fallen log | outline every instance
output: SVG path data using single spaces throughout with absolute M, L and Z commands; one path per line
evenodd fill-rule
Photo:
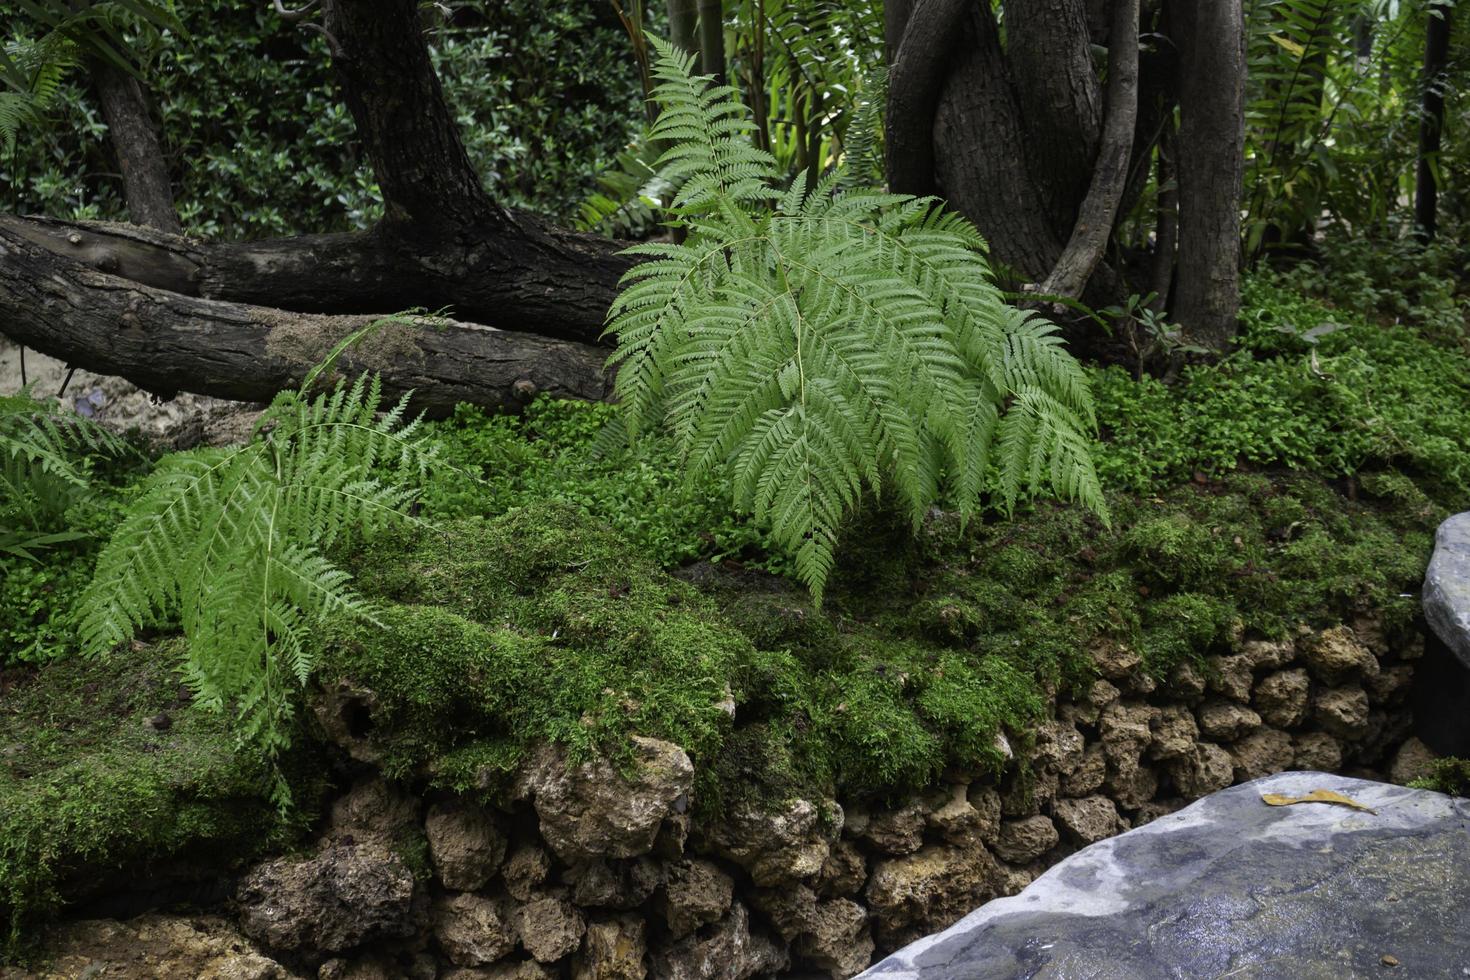
M 322 314 L 209 298 L 187 291 L 189 253 L 184 249 L 150 250 L 151 239 L 178 237 L 141 229 L 108 233 L 120 273 L 135 274 L 139 262 L 157 263 L 156 281 L 182 285 L 179 291 L 154 286 L 66 258 L 17 231 L 14 218 L 0 222 L 0 331 L 20 343 L 88 370 L 118 375 L 163 398 L 184 391 L 237 400 L 267 401 L 280 389 L 293 386 L 343 337 L 375 318 L 370 313 Z M 461 401 L 512 412 L 540 392 L 588 401 L 610 397 L 612 376 L 604 368 L 607 351 L 590 345 L 437 317 L 420 317 L 415 324 L 391 324 L 343 357 L 342 373 L 380 372 L 385 393 L 390 399 L 412 390 L 414 407 L 432 416 L 446 415 Z

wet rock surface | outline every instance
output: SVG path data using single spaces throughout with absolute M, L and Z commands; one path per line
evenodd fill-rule
M 1458 976 L 1470 961 L 1470 930 L 1465 929 L 1465 910 L 1470 904 L 1470 802 L 1430 792 L 1315 772 L 1296 772 L 1231 787 L 1143 827 L 1084 849 L 1051 869 L 1019 895 L 988 904 L 949 929 L 904 948 L 862 975 L 877 980 L 946 980 L 1054 976 L 1150 980 L 1154 978 L 1231 976 L 1321 978 L 1376 975 L 1390 969 L 1405 976 Z M 1260 798 L 1265 792 L 1299 796 L 1320 788 L 1336 791 L 1374 809 L 1374 813 L 1320 803 L 1268 807 Z
M 1447 519 L 1438 529 L 1433 556 L 1427 569 L 1423 592 L 1423 605 L 1426 619 L 1433 630 L 1466 668 L 1470 668 L 1470 511 Z

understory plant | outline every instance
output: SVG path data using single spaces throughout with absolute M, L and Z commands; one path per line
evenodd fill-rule
M 628 251 L 646 259 L 627 274 L 606 329 L 617 336 L 617 386 L 631 434 L 666 424 L 693 477 L 723 473 L 739 509 L 749 511 L 794 558 L 797 574 L 819 600 L 831 569 L 840 525 L 866 494 L 893 493 L 915 524 L 943 496 L 964 516 L 974 515 L 989 491 L 1007 508 L 1025 493 L 1047 490 L 1106 513 L 1089 444 L 1095 421 L 1086 376 L 1049 323 L 1006 305 L 992 280 L 982 240 L 972 225 L 934 199 L 843 188 L 840 172 L 779 188 L 780 171 L 773 157 L 751 145 L 749 115 L 734 89 L 691 74 L 693 59 L 659 42 L 656 97 L 662 111 L 650 135 L 669 144 L 661 170 L 680 186 L 672 209 L 688 235 L 682 243 L 638 245 Z
M 82 648 L 95 656 L 131 640 L 141 628 L 177 620 L 186 637 L 183 677 L 200 704 L 217 710 L 233 704 L 241 720 L 240 734 L 274 755 L 288 744 L 292 686 L 306 684 L 316 661 L 312 630 L 333 616 L 373 618 L 373 608 L 349 587 L 349 576 L 327 556 L 334 548 L 406 519 L 436 453 L 421 439 L 419 420 L 405 421 L 408 395 L 382 414 L 380 382 L 365 375 L 313 396 L 312 388 L 346 348 L 391 318 L 354 332 L 306 377 L 299 389 L 282 391 L 264 412 L 245 446 L 204 448 L 164 457 L 99 557 L 95 577 L 82 599 Z

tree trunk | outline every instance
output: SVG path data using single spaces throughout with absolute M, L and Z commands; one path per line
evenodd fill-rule
M 1239 304 L 1241 199 L 1243 172 L 1245 56 L 1242 0 L 1213 0 L 1209 4 L 1185 0 L 1174 5 L 1172 21 L 1180 54 L 1180 128 L 1177 141 L 1177 169 L 1179 188 L 1179 242 L 1173 314 L 1189 341 L 1222 352 L 1235 337 Z
M 897 34 L 890 71 L 886 112 L 886 167 L 889 187 L 894 193 L 929 194 L 935 190 L 934 114 L 949 68 L 949 54 L 969 4 L 966 0 L 918 0 L 900 25 L 893 11 L 886 28 Z M 904 10 L 903 0 L 893 3 L 894 10 Z
M 1044 294 L 1079 298 L 1108 244 L 1128 178 L 1128 168 L 1138 114 L 1139 86 L 1139 0 L 1114 0 L 1109 59 L 1106 121 L 1097 158 L 1093 164 L 1091 182 L 1065 250 L 1040 290 Z
M 698 48 L 696 38 L 696 29 L 698 18 L 697 0 L 667 0 L 667 9 L 671 44 L 688 53 L 698 55 Z
M 1178 234 L 1178 189 L 1174 165 L 1176 150 L 1172 127 L 1167 128 L 1159 143 L 1157 172 L 1158 198 L 1154 250 L 1150 267 L 1150 290 L 1155 296 L 1150 308 L 1161 314 L 1168 309 L 1175 269 Z
M 1444 72 L 1447 64 L 1452 25 L 1452 5 L 1444 0 L 1433 0 L 1429 10 L 1422 81 L 1423 91 L 1419 133 L 1419 149 L 1416 178 L 1415 215 L 1419 236 L 1424 242 L 1433 239 L 1437 230 L 1438 181 L 1435 173 L 1441 146 L 1445 109 Z
M 0 320 L 10 338 L 89 370 L 119 375 L 163 397 L 183 390 L 230 399 L 266 401 L 282 388 L 297 386 L 313 364 L 318 363 L 339 339 L 373 319 L 369 316 L 317 315 L 180 295 L 100 272 L 34 244 L 8 227 L 0 227 Z M 392 399 L 413 390 L 413 407 L 434 416 L 447 415 L 460 401 L 514 411 L 541 390 L 563 397 L 597 400 L 610 396 L 611 376 L 605 374 L 603 349 L 448 320 L 427 320 L 421 327 L 391 326 L 343 358 L 343 373 L 381 372 L 385 394 Z
M 191 296 L 272 306 L 296 312 L 371 313 L 405 308 L 452 309 L 456 315 L 499 328 L 597 344 L 620 276 L 633 262 L 614 253 L 615 243 L 549 228 L 530 216 L 511 213 L 507 229 L 448 241 L 412 240 L 385 230 L 230 243 L 200 241 L 121 225 L 0 216 L 0 227 L 61 255 L 142 284 Z
M 181 233 L 182 229 L 175 205 L 166 164 L 155 128 L 149 115 L 142 88 L 135 78 L 118 68 L 99 59 L 92 59 L 90 69 L 112 145 L 122 174 L 129 215 L 134 222 L 169 232 Z
M 726 75 L 726 61 L 724 39 L 724 13 L 722 0 L 698 0 L 698 24 L 700 59 L 700 71 L 715 78 L 718 84 L 724 84 Z

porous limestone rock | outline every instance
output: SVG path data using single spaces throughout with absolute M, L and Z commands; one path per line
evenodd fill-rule
M 497 871 L 505 855 L 508 841 L 490 814 L 481 807 L 464 804 L 437 804 L 431 807 L 425 821 L 425 832 L 437 876 L 444 887 L 451 890 L 473 891 L 483 887 Z
M 881 941 L 889 947 L 953 921 L 999 892 L 1002 882 L 1002 871 L 985 847 L 959 848 L 945 845 L 927 847 L 914 854 L 877 861 L 864 891 L 867 906 Z
M 875 944 L 868 926 L 868 914 L 862 906 L 848 898 L 818 903 L 810 918 L 808 927 L 795 941 L 796 952 L 809 964 L 828 971 L 835 980 L 844 980 L 869 966 L 874 953 Z
M 1277 669 L 1285 666 L 1295 660 L 1297 652 L 1295 643 L 1289 639 L 1282 640 L 1253 640 L 1244 642 L 1240 649 L 1240 655 L 1254 669 Z
M 949 843 L 960 845 L 982 840 L 982 816 L 968 799 L 968 786 L 964 784 L 954 784 L 941 796 L 936 793 L 935 806 L 926 814 L 926 824 L 931 831 Z
M 414 878 L 397 854 L 376 839 L 352 843 L 332 842 L 310 857 L 283 857 L 260 863 L 243 877 L 235 895 L 244 932 L 271 949 L 320 958 L 373 940 L 410 937 L 419 927 L 413 916 Z
M 511 953 L 517 946 L 517 935 L 513 925 L 511 911 L 507 903 L 471 893 L 458 893 L 437 898 L 431 909 L 431 922 L 435 938 L 444 955 L 456 966 L 471 967 L 494 963 Z
M 1092 794 L 1102 787 L 1107 775 L 1107 762 L 1101 743 L 1092 743 L 1086 747 L 1080 764 L 1074 772 L 1061 778 L 1060 791 L 1064 797 L 1079 797 Z
M 1212 656 L 1206 659 L 1209 672 L 1208 689 L 1242 704 L 1249 703 L 1253 679 L 1253 666 L 1250 658 L 1243 655 L 1230 656 Z
M 501 877 L 509 894 L 520 902 L 530 901 L 534 890 L 546 881 L 550 868 L 550 857 L 542 848 L 527 844 L 523 844 L 512 851 L 504 862 L 501 872 Z
M 1046 853 L 1059 842 L 1060 837 L 1053 821 L 1045 816 L 1037 815 L 1019 820 L 1004 821 L 994 847 L 996 855 L 1011 864 L 1026 864 Z
M 552 963 L 570 954 L 580 948 L 586 927 L 582 913 L 567 900 L 545 895 L 515 909 L 514 919 L 516 931 L 524 948 L 540 963 Z
M 789 968 L 789 956 L 784 947 L 750 928 L 750 915 L 744 905 L 736 901 L 723 919 L 709 930 L 685 937 L 669 946 L 650 951 L 650 975 L 661 980 L 741 980 L 760 975 L 778 973 Z
M 682 938 L 702 926 L 720 920 L 731 907 L 734 891 L 733 879 L 712 862 L 696 859 L 686 859 L 670 864 L 666 869 L 664 886 L 659 896 L 658 909 L 674 939 Z
M 1193 753 L 1183 759 L 1173 760 L 1167 764 L 1168 771 L 1179 792 L 1189 799 L 1202 797 L 1229 786 L 1234 779 L 1234 761 L 1224 749 L 1211 743 L 1203 742 L 1197 744 Z
M 573 961 L 572 980 L 643 980 L 647 977 L 645 923 L 641 916 L 629 915 L 606 920 L 593 921 L 588 924 L 581 954 Z
M 1242 737 L 1260 726 L 1261 722 L 1260 716 L 1244 705 L 1225 700 L 1216 699 L 1205 702 L 1198 710 L 1199 727 L 1204 736 L 1216 742 L 1230 742 Z
M 530 959 L 516 962 L 506 962 L 484 967 L 455 969 L 442 974 L 438 980 L 556 980 L 558 974 L 551 968 Z
M 1395 755 L 1389 771 L 1390 779 L 1397 784 L 1405 784 L 1413 780 L 1427 777 L 1431 775 L 1436 754 L 1418 738 L 1409 738 L 1400 747 Z
M 1168 705 L 1161 708 L 1152 721 L 1151 727 L 1152 735 L 1147 754 L 1150 759 L 1161 760 L 1180 758 L 1188 755 L 1199 738 L 1199 729 L 1191 712 L 1184 705 Z
M 0 978 L 7 980 L 90 980 L 94 978 L 134 978 L 154 980 L 304 980 L 301 976 L 260 951 L 229 921 L 214 915 L 171 916 L 150 913 L 124 921 L 95 919 L 66 922 L 51 928 L 45 936 L 46 960 L 43 973 L 22 972 L 21 968 L 0 966 Z
M 1235 781 L 1240 782 L 1259 778 L 1291 769 L 1294 759 L 1294 751 L 1291 737 L 1287 733 L 1271 728 L 1262 728 L 1229 746 L 1228 750 L 1232 760 Z
M 1267 724 L 1279 728 L 1292 728 L 1301 724 L 1307 716 L 1311 683 L 1306 670 L 1300 668 L 1273 673 L 1264 678 L 1256 685 L 1252 702 L 1260 716 Z
M 1362 687 L 1355 685 L 1320 690 L 1314 697 L 1312 707 L 1313 717 L 1326 731 L 1343 739 L 1361 738 L 1367 731 L 1369 711 L 1368 697 Z
M 1339 770 L 1343 762 L 1343 746 L 1339 740 L 1326 732 L 1301 732 L 1293 735 L 1293 743 L 1294 765 L 1300 769 L 1331 772 Z
M 1333 686 L 1377 674 L 1379 670 L 1378 660 L 1369 649 L 1360 642 L 1349 626 L 1338 626 L 1311 637 L 1302 644 L 1303 659 L 1314 676 L 1326 684 Z
M 809 800 L 795 799 L 771 809 L 750 805 L 739 808 L 711 831 L 710 838 L 715 852 L 745 869 L 758 886 L 765 887 L 804 880 L 819 874 L 843 825 L 843 812 L 835 802 L 828 801 L 820 808 Z
M 651 858 L 642 857 L 619 861 L 590 861 L 574 866 L 564 875 L 563 880 L 572 886 L 572 899 L 575 904 L 582 907 L 611 909 L 617 911 L 627 911 L 642 905 L 663 881 L 663 867 Z
M 329 836 L 351 835 L 357 837 L 376 835 L 388 840 L 396 839 L 417 826 L 421 807 L 420 799 L 406 792 L 399 786 L 379 776 L 358 780 L 348 791 L 333 802 L 329 822 Z
M 857 844 L 848 840 L 839 840 L 832 844 L 827 858 L 815 881 L 818 892 L 825 897 L 849 897 L 856 894 L 867 880 L 867 862 L 865 854 Z
M 1063 776 L 1073 773 L 1081 765 L 1086 741 L 1075 725 L 1059 720 L 1051 720 L 1042 723 L 1035 729 L 1035 741 L 1030 756 L 1032 768 L 1053 772 Z
M 694 767 L 681 747 L 665 741 L 635 736 L 632 740 L 634 755 L 633 775 L 627 776 L 611 761 L 600 758 L 569 766 L 563 749 L 543 748 L 520 775 L 519 794 L 533 799 L 543 837 L 557 855 L 568 862 L 600 857 L 627 858 L 649 853 L 664 818 L 686 804 L 693 784 Z
M 1119 816 L 1114 802 L 1106 796 L 1095 795 L 1083 798 L 1058 800 L 1053 807 L 1053 816 L 1057 825 L 1074 841 L 1084 844 L 1090 844 L 1113 835 L 1120 829 Z
M 860 836 L 880 853 L 897 856 L 914 852 L 922 846 L 926 817 L 925 809 L 919 801 L 911 800 L 901 807 L 870 816 Z
M 1019 895 L 987 904 L 945 931 L 900 950 L 861 976 L 866 980 L 969 980 L 1031 976 L 1132 978 L 1199 977 L 1368 977 L 1390 974 L 1412 977 L 1459 977 L 1470 960 L 1470 930 L 1465 929 L 1465 909 L 1470 906 L 1470 834 L 1470 801 L 1317 772 L 1283 774 L 1228 789 L 1145 826 L 1087 847 L 1050 869 Z M 1375 812 L 1324 804 L 1265 806 L 1262 794 L 1301 796 L 1319 789 L 1341 793 Z

